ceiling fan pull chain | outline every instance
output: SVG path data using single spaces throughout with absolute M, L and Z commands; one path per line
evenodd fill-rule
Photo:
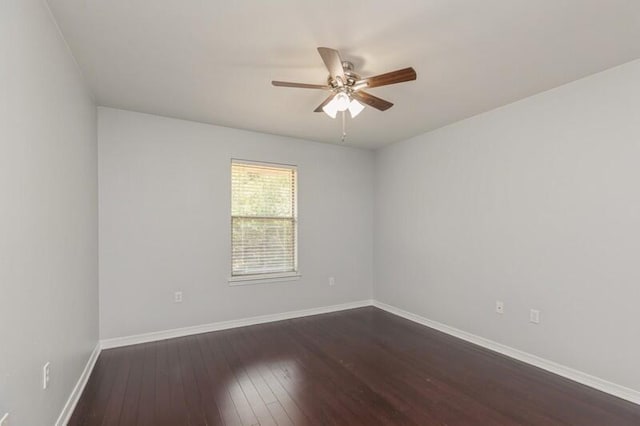
M 342 136 L 341 140 L 344 144 L 346 137 L 346 111 L 343 111 L 342 114 Z

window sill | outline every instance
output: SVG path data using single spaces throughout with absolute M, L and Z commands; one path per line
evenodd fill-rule
M 245 276 L 229 277 L 228 282 L 229 286 L 234 286 L 249 285 L 267 283 L 294 281 L 301 279 L 301 274 L 298 272 L 291 272 L 293 273 L 273 274 L 266 274 L 249 276 Z

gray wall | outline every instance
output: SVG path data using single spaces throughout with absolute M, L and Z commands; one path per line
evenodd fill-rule
M 97 173 L 96 109 L 78 70 L 43 0 L 9 0 L 0 2 L 0 322 L 0 416 L 9 411 L 11 425 L 52 425 L 59 415 L 98 340 Z M 51 362 L 50 389 L 41 389 L 42 367 L 47 361 Z
M 331 305 L 370 298 L 372 288 L 373 152 L 232 129 L 106 108 L 99 108 L 100 266 L 100 310 L 101 338 L 110 338 L 267 314 Z M 302 279 L 295 281 L 229 287 L 227 280 L 230 274 L 230 158 L 298 165 L 299 263 Z M 183 304 L 172 303 L 175 290 L 183 291 Z M 336 286 L 328 286 L 328 276 L 336 277 Z
M 639 319 L 640 283 L 640 61 L 636 61 L 389 147 L 376 153 L 375 271 L 374 296 L 380 301 L 640 391 L 640 323 Z M 538 326 L 528 322 L 529 308 L 541 309 L 541 322 Z M 495 314 L 495 300 L 505 301 L 505 314 Z

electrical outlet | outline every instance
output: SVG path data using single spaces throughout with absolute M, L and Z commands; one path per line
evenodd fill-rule
M 0 426 L 9 426 L 9 413 L 5 413 L 0 419 Z
M 496 313 L 501 314 L 505 313 L 504 312 L 504 303 L 501 301 L 496 301 Z
M 530 322 L 532 323 L 539 324 L 540 320 L 540 312 L 539 310 L 531 309 L 530 312 Z
M 182 296 L 182 292 L 180 291 L 176 291 L 174 294 L 174 302 L 177 303 L 182 303 L 183 299 Z
M 42 374 L 43 372 L 42 381 L 43 390 L 45 390 L 48 388 L 50 379 L 50 362 L 46 362 L 48 363 L 44 364 Z
M 329 277 L 329 284 L 330 286 L 334 286 L 336 284 L 335 281 L 335 277 Z

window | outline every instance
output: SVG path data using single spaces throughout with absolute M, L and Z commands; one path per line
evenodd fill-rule
M 232 262 L 231 281 L 297 276 L 297 221 L 296 188 L 297 172 L 295 167 L 290 166 L 233 160 L 231 167 Z

